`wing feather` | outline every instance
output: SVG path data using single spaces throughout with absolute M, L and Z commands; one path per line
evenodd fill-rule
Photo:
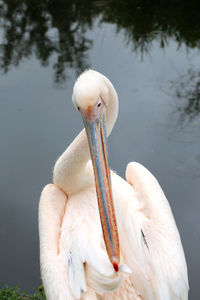
M 70 300 L 74 300 L 69 288 L 67 274 L 67 263 L 66 259 L 63 254 L 60 250 L 60 242 L 61 230 L 62 222 L 65 211 L 67 200 L 66 195 L 56 186 L 52 184 L 48 184 L 42 191 L 39 206 L 39 226 L 40 248 L 40 262 L 42 279 L 45 291 L 46 296 L 48 300 L 64 300 L 68 299 Z
M 167 300 L 171 299 L 184 300 L 188 299 L 188 279 L 186 262 L 179 233 L 169 204 L 159 184 L 153 175 L 144 167 L 137 163 L 133 162 L 128 164 L 126 174 L 127 181 L 134 187 L 135 194 L 141 205 L 141 209 L 140 211 L 143 215 L 142 224 L 141 224 L 149 249 L 149 256 L 152 273 L 150 276 L 153 288 L 156 291 L 157 299 Z

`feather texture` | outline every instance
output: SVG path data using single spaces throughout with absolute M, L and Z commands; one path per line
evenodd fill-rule
M 138 163 L 130 163 L 127 168 L 127 182 L 112 171 L 112 183 L 119 233 L 122 261 L 130 267 L 122 267 L 128 274 L 121 274 L 114 272 L 108 258 L 103 240 L 98 210 L 94 187 L 73 195 L 68 198 L 59 188 L 53 185 L 48 185 L 43 191 L 40 202 L 40 234 L 41 256 L 41 268 L 44 286 L 48 286 L 45 290 L 49 299 L 83 299 L 86 292 L 94 293 L 93 297 L 99 295 L 100 299 L 116 299 L 121 296 L 120 291 L 127 296 L 119 299 L 131 299 L 186 300 L 188 291 L 187 269 L 179 234 L 169 205 L 162 190 L 157 181 L 149 171 Z M 58 291 L 57 298 L 52 291 Z M 141 231 L 141 229 L 145 237 L 145 242 Z M 131 268 L 132 274 L 128 273 Z

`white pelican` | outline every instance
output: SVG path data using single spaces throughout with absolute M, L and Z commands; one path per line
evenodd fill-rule
M 53 173 L 53 183 L 44 187 L 40 198 L 39 213 L 40 257 L 42 279 L 47 299 L 52 300 L 90 299 L 173 300 L 188 300 L 188 286 L 187 269 L 183 250 L 179 234 L 168 202 L 159 184 L 152 174 L 144 167 L 138 163 L 134 162 L 129 163 L 126 170 L 126 180 L 109 170 L 106 146 L 106 136 L 110 134 L 118 114 L 118 99 L 117 94 L 111 82 L 104 75 L 92 70 L 88 70 L 81 74 L 74 86 L 72 99 L 74 104 L 81 114 L 84 122 L 85 127 L 59 158 L 55 165 Z

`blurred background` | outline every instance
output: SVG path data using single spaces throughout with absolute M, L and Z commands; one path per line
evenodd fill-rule
M 29 0 L 0 0 L 0 182 L 0 288 L 5 284 L 20 286 L 22 290 L 31 292 L 40 284 L 38 226 L 38 205 L 41 189 L 51 181 L 52 169 L 55 161 L 83 127 L 80 116 L 75 110 L 71 101 L 72 88 L 77 75 L 89 67 L 102 72 L 112 81 L 119 95 L 119 117 L 113 132 L 109 139 L 110 166 L 123 177 L 128 161 L 138 161 L 147 167 L 158 179 L 170 203 L 180 232 L 188 266 L 191 300 L 198 299 L 200 292 L 199 280 L 200 264 L 199 256 L 200 250 L 200 129 L 200 2 L 192 0 L 188 1 L 170 0 L 89 1 L 83 0 L 78 1 L 56 0 L 49 1 Z

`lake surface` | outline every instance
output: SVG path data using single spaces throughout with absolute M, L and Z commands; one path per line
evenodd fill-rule
M 184 9 L 177 8 L 173 23 L 170 18 L 170 7 L 164 8 L 158 5 L 158 13 L 146 19 L 153 8 L 144 6 L 143 1 L 136 7 L 131 19 L 131 7 L 121 6 L 110 6 L 99 0 L 93 4 L 87 0 L 88 10 L 84 7 L 81 15 L 80 3 L 72 5 L 69 1 L 65 8 L 64 2 L 49 2 L 49 6 L 30 4 L 26 1 L 9 3 L 6 7 L 6 1 L 0 1 L 0 130 L 1 151 L 0 168 L 0 286 L 7 284 L 20 286 L 23 290 L 32 291 L 40 284 L 38 231 L 38 204 L 41 190 L 51 179 L 52 169 L 55 161 L 83 127 L 80 116 L 73 106 L 71 99 L 73 84 L 78 74 L 87 67 L 100 71 L 110 79 L 118 92 L 119 100 L 119 117 L 109 141 L 110 166 L 124 178 L 125 169 L 128 162 L 137 161 L 147 167 L 158 179 L 171 205 L 182 240 L 188 267 L 190 287 L 190 299 L 197 299 L 200 293 L 199 281 L 200 263 L 199 257 L 200 249 L 200 129 L 200 26 L 195 16 L 197 9 L 194 3 L 188 8 L 183 0 Z M 157 25 L 151 28 L 150 23 Z

